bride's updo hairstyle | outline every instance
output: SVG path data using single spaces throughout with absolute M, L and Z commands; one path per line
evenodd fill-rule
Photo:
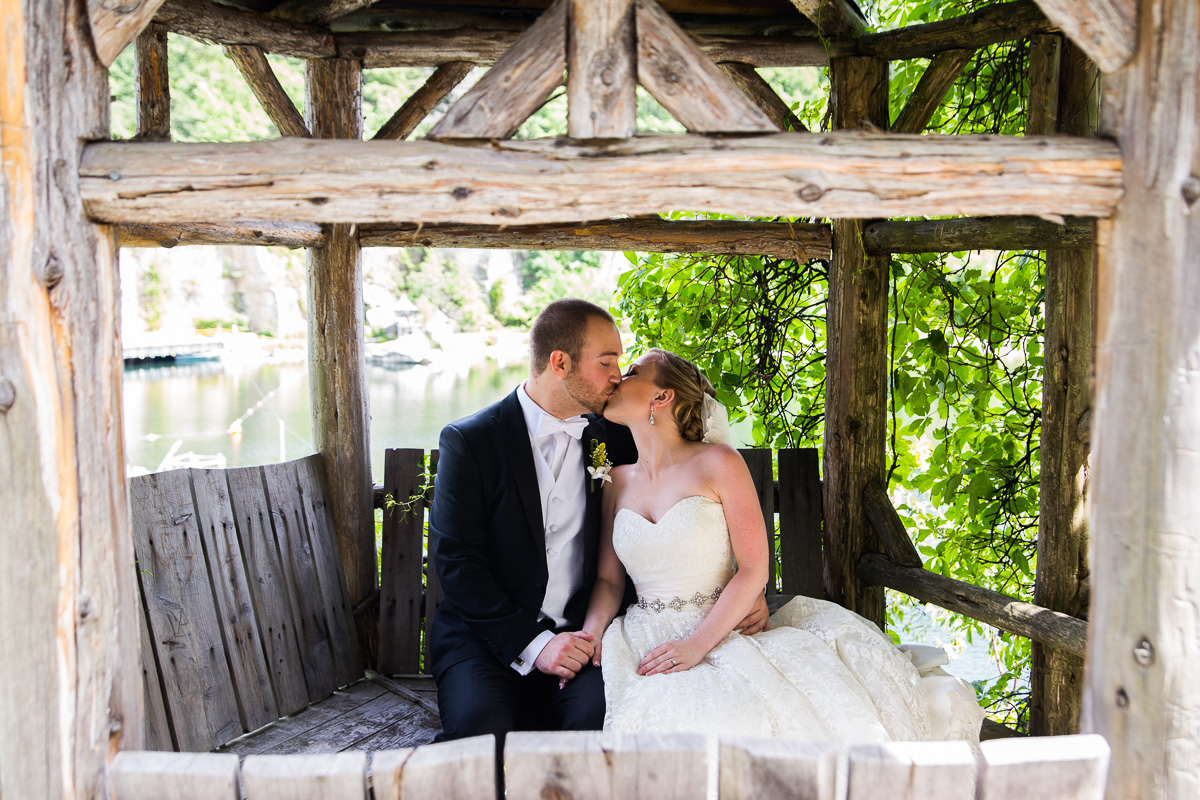
M 675 390 L 674 418 L 681 436 L 686 440 L 701 441 L 704 435 L 703 399 L 705 394 L 716 397 L 716 390 L 695 364 L 671 352 L 656 347 L 645 351 L 657 368 L 655 382 L 660 388 Z

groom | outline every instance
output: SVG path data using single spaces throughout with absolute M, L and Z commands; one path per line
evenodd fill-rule
M 434 497 L 429 517 L 430 553 L 444 593 L 431 633 L 430 650 L 443 726 L 439 741 L 495 733 L 499 748 L 508 730 L 586 730 L 602 728 L 605 709 L 601 670 L 591 665 L 595 643 L 581 629 L 597 569 L 601 488 L 588 474 L 592 442 L 604 443 L 608 462 L 619 465 L 637 460 L 629 431 L 598 416 L 621 381 L 621 339 L 610 313 L 581 299 L 563 299 L 546 306 L 531 328 L 531 377 L 503 400 L 443 429 Z M 762 628 L 767 608 L 763 602 L 743 624 L 749 631 Z

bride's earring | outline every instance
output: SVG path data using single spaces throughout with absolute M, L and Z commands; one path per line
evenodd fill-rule
M 655 426 L 654 408 L 651 404 L 649 419 L 649 424 L 653 426 L 654 424 Z

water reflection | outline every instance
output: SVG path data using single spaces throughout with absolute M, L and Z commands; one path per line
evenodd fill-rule
M 134 367 L 125 370 L 124 409 L 128 466 L 155 472 L 178 440 L 175 456 L 189 452 L 204 456 L 224 455 L 228 467 L 268 463 L 312 453 L 307 365 L 262 363 L 249 366 L 210 361 L 187 365 Z M 376 480 L 382 480 L 385 448 L 395 447 L 435 448 L 442 426 L 502 398 L 527 375 L 524 365 L 502 367 L 490 361 L 458 368 L 433 365 L 394 369 L 368 366 L 366 370 L 371 411 L 371 464 Z

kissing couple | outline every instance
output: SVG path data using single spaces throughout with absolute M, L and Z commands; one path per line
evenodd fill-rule
M 763 594 L 771 552 L 759 501 L 745 461 L 731 445 L 727 416 L 708 380 L 694 363 L 664 350 L 652 349 L 621 371 L 622 341 L 611 314 L 589 301 L 564 298 L 545 307 L 530 331 L 530 377 L 500 402 L 444 428 L 429 524 L 430 554 L 444 593 L 432 630 L 430 650 L 443 726 L 439 741 L 494 733 L 499 749 L 511 730 L 616 730 L 767 736 L 847 743 L 963 739 L 976 746 L 983 714 L 970 685 L 941 671 L 945 653 L 929 647 L 897 648 L 874 624 L 831 602 L 798 596 L 769 618 Z

